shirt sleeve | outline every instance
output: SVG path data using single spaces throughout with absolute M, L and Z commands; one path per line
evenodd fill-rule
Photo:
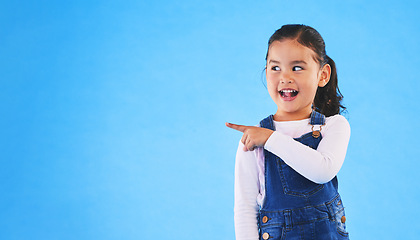
M 257 218 L 258 210 L 257 197 L 259 193 L 259 186 L 257 162 L 255 151 L 250 151 L 244 152 L 243 149 L 244 145 L 240 141 L 237 152 L 235 167 L 235 197 L 234 212 L 235 230 L 236 240 L 258 240 L 259 236 L 258 231 Z
M 347 120 L 342 115 L 338 115 L 332 118 L 321 132 L 323 138 L 320 142 L 317 151 L 295 140 L 291 137 L 275 131 L 266 142 L 264 148 L 281 158 L 283 161 L 296 171 L 308 179 L 319 184 L 327 183 L 337 175 L 344 161 L 350 136 L 350 126 Z

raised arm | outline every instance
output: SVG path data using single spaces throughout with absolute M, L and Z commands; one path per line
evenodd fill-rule
M 296 171 L 308 179 L 316 183 L 322 184 L 328 182 L 336 176 L 340 169 L 344 161 L 350 136 L 350 127 L 346 119 L 341 116 L 337 116 L 328 120 L 327 124 L 321 132 L 323 137 L 317 149 L 317 151 L 279 132 L 274 132 L 266 142 L 264 146 L 265 149 L 280 157 L 282 160 Z

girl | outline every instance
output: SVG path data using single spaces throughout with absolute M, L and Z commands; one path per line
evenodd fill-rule
M 340 113 L 344 108 L 341 104 L 342 96 L 338 88 L 336 71 L 334 61 L 326 55 L 325 44 L 319 33 L 313 28 L 303 25 L 285 25 L 274 33 L 269 39 L 266 60 L 266 77 L 269 94 L 277 106 L 277 112 L 261 121 L 258 127 L 225 123 L 229 127 L 244 133 L 237 152 L 235 170 L 235 225 L 236 239 L 348 239 L 345 224 L 344 206 L 338 193 L 338 182 L 336 176 L 344 161 L 350 134 L 350 127 L 347 121 Z

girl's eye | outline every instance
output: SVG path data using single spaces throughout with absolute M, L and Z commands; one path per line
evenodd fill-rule
M 277 66 L 273 66 L 271 69 L 275 71 L 279 71 L 281 69 Z
M 303 70 L 303 68 L 299 66 L 294 66 L 293 69 L 293 71 L 298 71 Z

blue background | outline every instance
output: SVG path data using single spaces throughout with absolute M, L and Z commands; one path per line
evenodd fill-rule
M 4 1 L 0 5 L 0 215 L 0 239 L 234 239 L 233 207 L 234 160 L 240 133 L 224 127 L 225 121 L 253 125 L 276 109 L 263 84 L 264 60 L 269 36 L 284 23 L 303 23 L 315 27 L 323 36 L 327 45 L 327 53 L 337 62 L 339 83 L 348 111 L 346 115 L 352 127 L 352 134 L 345 163 L 339 174 L 340 190 L 346 206 L 347 226 L 352 239 L 415 239 L 420 234 L 418 173 L 420 153 L 416 137 L 419 124 L 418 89 L 420 18 L 418 1 L 161 1 Z

